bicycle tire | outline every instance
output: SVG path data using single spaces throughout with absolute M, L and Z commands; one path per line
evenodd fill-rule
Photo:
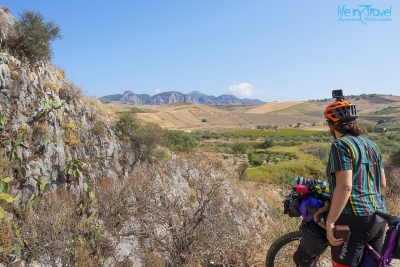
M 300 238 L 301 240 L 302 235 L 301 231 L 294 231 L 296 232 L 291 232 L 282 236 L 275 241 L 270 247 L 267 254 L 265 263 L 267 267 L 293 266 L 295 265 L 292 259 L 293 254 L 296 250 L 299 244 Z M 285 247 L 284 252 L 281 248 Z M 286 247 L 287 244 L 290 247 Z M 280 254 L 283 252 L 282 256 Z
M 265 265 L 267 267 L 289 267 L 295 266 L 293 259 L 293 255 L 299 246 L 302 235 L 301 231 L 295 231 L 284 235 L 277 239 L 270 247 L 267 253 Z M 321 255 L 318 258 L 316 265 L 320 267 L 328 267 L 332 266 L 331 259 L 330 247 L 328 247 L 326 251 Z

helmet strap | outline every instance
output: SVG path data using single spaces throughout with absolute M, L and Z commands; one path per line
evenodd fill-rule
M 329 126 L 331 135 L 335 138 L 333 139 L 337 139 L 335 133 L 335 129 L 336 125 L 340 122 L 336 122 L 334 123 L 331 121 L 330 120 L 328 124 Z

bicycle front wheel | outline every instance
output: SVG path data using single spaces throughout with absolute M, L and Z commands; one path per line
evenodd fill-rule
M 282 236 L 275 241 L 270 247 L 267 254 L 266 259 L 266 267 L 282 267 L 295 266 L 292 258 L 294 253 L 297 249 L 299 245 L 302 234 L 299 230 L 294 232 L 291 232 Z
M 295 231 L 284 235 L 277 239 L 270 247 L 267 254 L 266 259 L 266 267 L 291 267 L 296 266 L 293 260 L 293 256 L 299 246 L 302 235 L 301 231 Z M 326 251 L 318 257 L 317 266 L 322 267 L 331 267 L 331 262 L 330 247 L 328 247 Z

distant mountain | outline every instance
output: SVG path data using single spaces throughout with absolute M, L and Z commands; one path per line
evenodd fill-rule
M 250 104 L 261 104 L 266 103 L 260 100 L 256 99 L 240 99 L 235 96 L 231 95 L 222 95 L 217 97 L 213 96 L 206 95 L 199 92 L 195 91 L 185 94 L 179 92 L 173 91 L 160 93 L 153 96 L 146 94 L 136 94 L 131 91 L 126 91 L 122 94 L 116 94 L 104 96 L 99 98 L 100 101 L 104 103 L 115 102 L 127 103 L 139 105 L 147 104 L 148 105 L 162 105 L 170 103 L 180 102 L 197 103 L 211 105 L 227 105 Z

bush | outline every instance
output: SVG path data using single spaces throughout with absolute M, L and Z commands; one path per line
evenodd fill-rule
M 246 153 L 247 148 L 245 143 L 237 142 L 235 142 L 232 147 L 232 149 L 235 153 L 244 154 Z
M 170 130 L 166 132 L 166 134 L 165 145 L 170 148 L 179 151 L 187 151 L 196 146 L 197 144 L 195 141 L 193 136 L 188 133 L 181 131 Z
M 248 154 L 248 159 L 250 164 L 255 167 L 261 166 L 264 162 L 264 155 L 256 154 Z
M 140 122 L 138 121 L 136 116 L 135 113 L 124 111 L 125 112 L 121 112 L 117 113 L 118 119 L 116 123 L 116 128 L 117 132 L 121 139 L 122 138 L 128 136 L 135 132 L 139 127 L 140 126 Z
M 63 37 L 60 32 L 59 26 L 52 21 L 45 22 L 42 13 L 26 10 L 22 14 L 20 20 L 16 24 L 17 35 L 6 42 L 12 53 L 16 53 L 23 57 L 25 57 L 32 61 L 45 60 L 49 60 L 52 55 L 52 48 L 50 42 L 58 39 L 62 39 Z
M 273 146 L 274 142 L 274 141 L 270 139 L 271 140 L 266 140 L 258 147 L 262 149 L 267 149 Z

